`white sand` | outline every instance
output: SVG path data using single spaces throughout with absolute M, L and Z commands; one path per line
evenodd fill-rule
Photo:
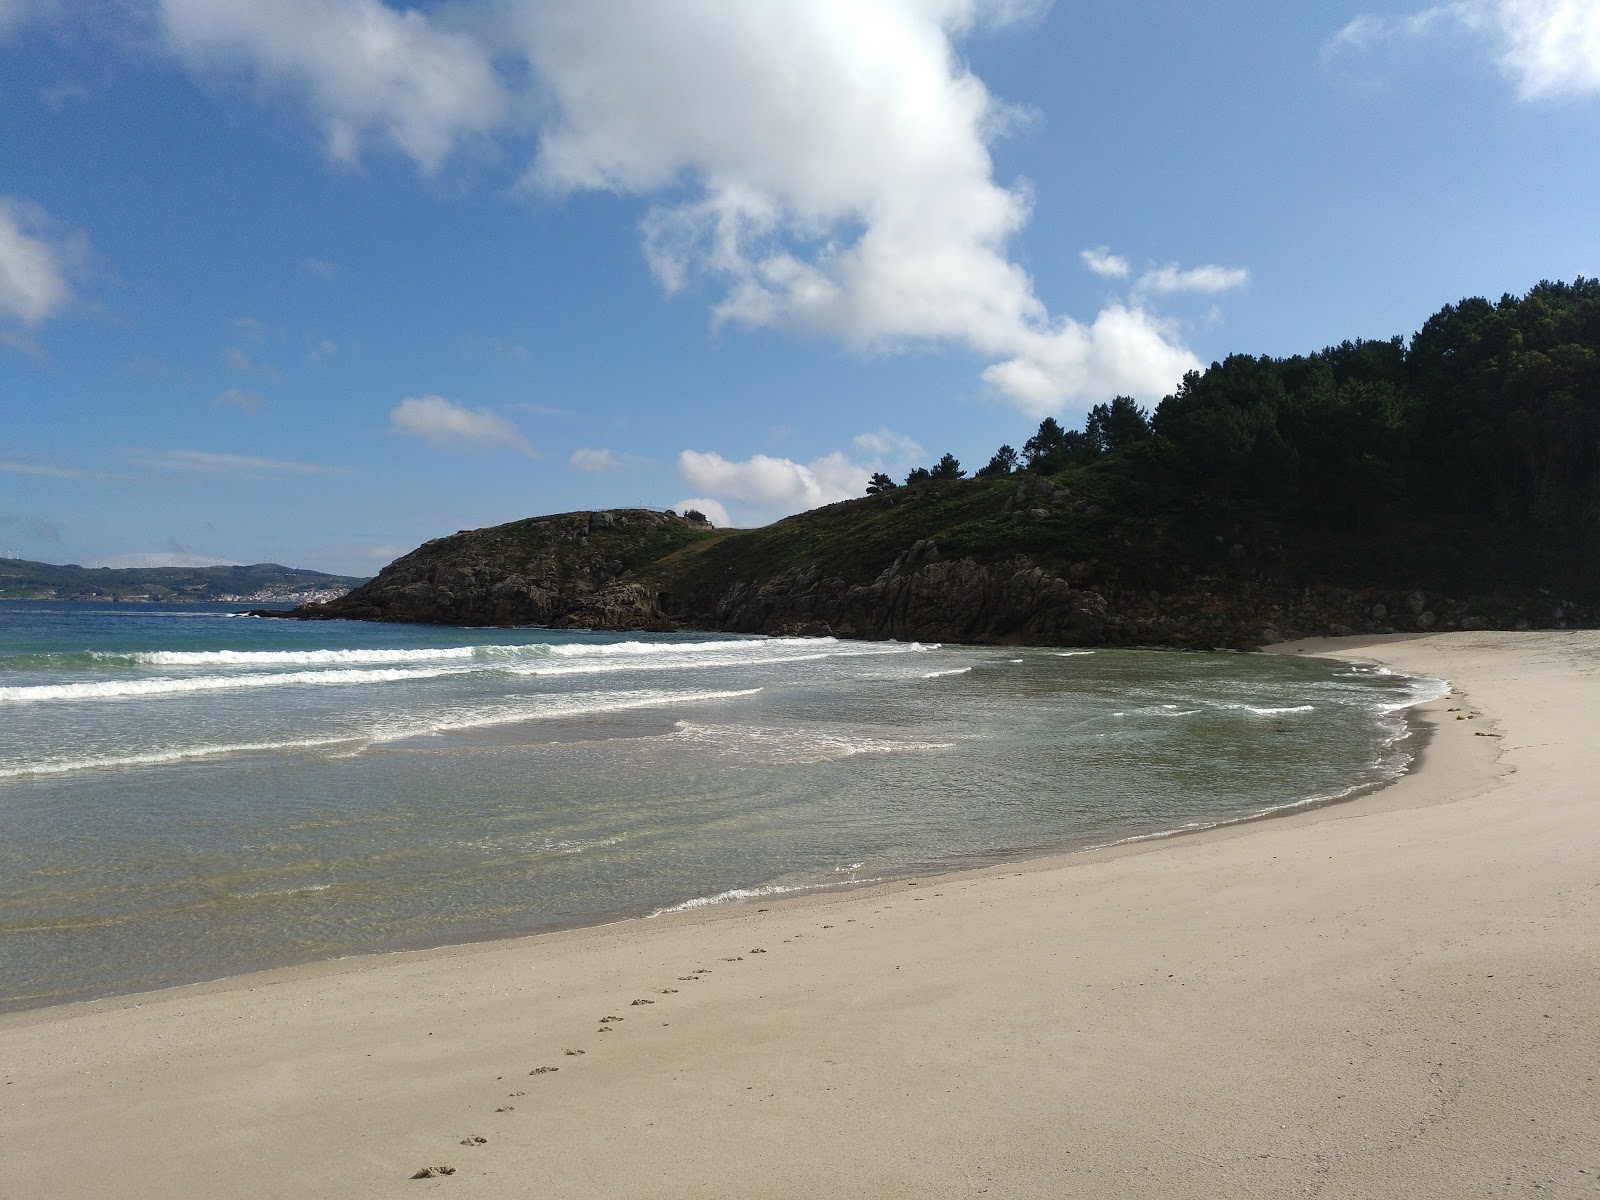
M 719 909 L 571 933 L 278 971 L 155 994 L 0 1017 L 0 1197 L 503 1197 L 1386 1196 L 1600 1195 L 1600 634 L 1584 632 L 1348 639 L 1289 649 L 1380 659 L 1405 672 L 1444 675 L 1466 694 L 1429 706 L 1437 732 L 1420 768 L 1392 788 L 1342 806 L 1112 853 L 1063 858 L 832 897 Z M 452 1177 L 410 1181 L 415 1169 L 452 1163 Z

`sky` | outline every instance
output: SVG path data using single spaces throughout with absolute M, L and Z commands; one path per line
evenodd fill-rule
M 1075 426 L 1090 405 L 1126 393 L 1153 407 L 1189 372 L 1232 353 L 1294 355 L 1354 337 L 1410 336 L 1442 304 L 1600 273 L 1600 0 L 1455 0 L 1434 6 L 1366 0 L 1054 0 L 460 0 L 0 0 L 0 555 L 107 566 L 269 561 L 365 576 L 430 537 L 543 513 L 621 506 L 698 507 L 719 524 L 754 525 L 860 493 L 873 470 L 897 476 L 952 451 L 970 471 L 1052 415 Z

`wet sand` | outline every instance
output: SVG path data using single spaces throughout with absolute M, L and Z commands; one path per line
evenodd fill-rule
M 1280 648 L 1374 660 L 1450 679 L 1459 691 L 1422 712 L 1433 732 L 1420 766 L 1395 785 L 1346 804 L 1166 841 L 814 897 L 733 906 L 522 939 L 297 967 L 163 992 L 0 1017 L 0 1197 L 728 1196 L 1350 1196 L 1600 1195 L 1600 634 L 1583 632 L 1342 639 Z

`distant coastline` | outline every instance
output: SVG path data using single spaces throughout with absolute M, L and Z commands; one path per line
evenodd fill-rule
M 337 599 L 365 580 L 269 563 L 233 566 L 89 568 L 74 564 L 60 565 L 20 559 L 0 559 L 0 600 L 132 603 L 318 603 Z

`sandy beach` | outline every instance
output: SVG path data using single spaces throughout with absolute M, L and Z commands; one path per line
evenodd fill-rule
M 1339 639 L 1277 649 L 1366 660 L 1450 680 L 1457 692 L 1417 714 L 1431 730 L 1419 765 L 1397 784 L 1345 804 L 1181 838 L 782 902 L 742 904 L 539 937 L 317 964 L 156 993 L 0 1016 L 0 1197 L 503 1197 L 1386 1196 L 1600 1195 L 1600 632 L 1534 632 Z

